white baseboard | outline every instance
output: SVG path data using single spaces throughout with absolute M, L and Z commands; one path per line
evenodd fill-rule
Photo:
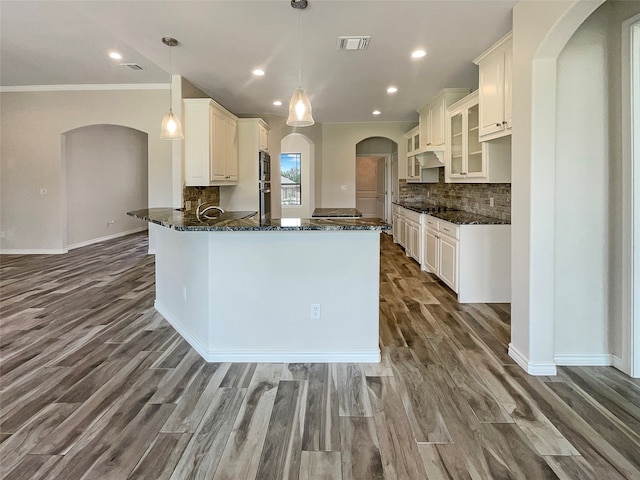
M 154 302 L 154 307 L 167 321 L 191 346 L 200 356 L 208 362 L 208 351 L 205 345 L 201 343 L 173 317 L 167 308 L 166 308 L 156 300 Z
M 559 366 L 609 366 L 613 365 L 612 354 L 554 354 L 554 362 Z
M 147 226 L 139 227 L 139 228 L 118 233 L 107 236 L 89 240 L 71 245 L 67 246 L 68 250 L 71 250 L 110 240 L 121 237 L 136 233 L 142 232 L 147 230 Z
M 359 352 L 307 352 L 267 350 L 259 351 L 252 350 L 212 351 L 200 342 L 177 321 L 165 307 L 156 300 L 153 306 L 172 326 L 198 353 L 206 362 L 266 363 L 379 363 L 381 359 L 379 350 Z
M 626 366 L 625 363 L 622 358 L 621 358 L 616 355 L 611 355 L 612 359 L 612 366 L 613 366 L 619 370 L 624 371 Z
M 7 255 L 53 255 L 64 254 L 68 253 L 68 249 L 0 249 L 0 254 Z
M 514 345 L 510 343 L 508 353 L 511 358 L 515 360 L 518 365 L 530 375 L 537 376 L 553 376 L 557 375 L 556 363 L 532 363 L 520 352 L 517 349 Z

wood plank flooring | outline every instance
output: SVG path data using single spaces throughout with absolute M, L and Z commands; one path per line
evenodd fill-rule
M 152 307 L 154 296 L 154 257 L 147 254 L 147 236 L 138 234 L 52 256 L 0 256 L 0 479 L 151 479 L 276 480 L 469 479 L 640 479 L 640 383 L 611 368 L 561 368 L 557 378 L 528 377 L 506 354 L 510 331 L 509 305 L 487 304 L 461 305 L 435 277 L 421 271 L 387 235 L 382 235 L 381 258 L 380 334 L 381 364 L 206 364 Z

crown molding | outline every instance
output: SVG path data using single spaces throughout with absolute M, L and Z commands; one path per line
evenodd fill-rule
M 120 90 L 167 90 L 171 87 L 169 83 L 148 83 L 144 84 L 78 84 L 56 85 L 35 85 L 13 86 L 4 86 L 0 87 L 0 93 L 21 92 L 37 92 L 60 91 L 97 91 Z

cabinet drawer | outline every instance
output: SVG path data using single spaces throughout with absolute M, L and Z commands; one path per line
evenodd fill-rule
M 421 214 L 417 212 L 403 208 L 402 211 L 402 215 L 406 218 L 416 223 L 420 224 L 420 218 Z
M 427 215 L 425 218 L 426 225 L 434 230 L 437 230 L 438 228 L 438 219 Z
M 438 229 L 442 233 L 454 238 L 459 239 L 459 229 L 457 225 L 441 220 L 439 220 L 439 224 Z

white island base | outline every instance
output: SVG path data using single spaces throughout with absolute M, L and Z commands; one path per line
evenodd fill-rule
M 181 231 L 152 225 L 156 258 L 156 294 L 155 307 L 207 362 L 380 362 L 378 342 L 379 294 L 379 230 L 330 231 Z M 311 319 L 313 304 L 320 305 L 320 319 Z

